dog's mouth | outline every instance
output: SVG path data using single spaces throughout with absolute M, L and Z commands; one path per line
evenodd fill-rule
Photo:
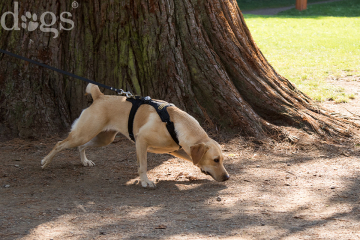
M 213 176 L 207 171 L 203 171 L 205 170 L 201 169 L 201 172 L 207 175 Z
M 205 172 L 202 168 L 201 171 L 201 172 L 205 174 L 210 176 L 217 181 L 221 182 L 226 181 L 230 178 L 228 174 L 226 172 L 225 176 L 224 174 L 220 180 L 215 178 L 214 177 L 210 172 L 206 171 Z

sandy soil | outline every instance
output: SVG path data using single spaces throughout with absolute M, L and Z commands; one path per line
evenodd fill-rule
M 224 183 L 215 182 L 190 163 L 167 155 L 149 154 L 149 178 L 158 181 L 156 190 L 143 189 L 138 182 L 135 151 L 134 145 L 124 137 L 118 136 L 114 143 L 104 148 L 89 150 L 87 156 L 97 164 L 93 167 L 83 167 L 76 149 L 60 152 L 47 170 L 40 169 L 40 161 L 61 138 L 36 140 L 31 141 L 16 139 L 0 143 L 0 239 L 21 239 L 26 240 L 55 239 L 360 239 L 360 161 L 360 142 L 340 143 L 314 142 L 309 139 L 301 139 L 297 145 L 286 143 L 257 144 L 238 137 L 226 139 L 222 136 L 214 136 L 222 144 L 226 157 L 225 166 L 231 175 L 230 180 Z M 358 98 L 349 103 L 344 104 L 324 103 L 325 107 L 342 112 L 355 120 L 360 112 Z M 360 88 L 357 79 L 349 81 L 345 79 L 340 83 L 338 78 L 335 83 L 348 86 L 349 91 L 357 92 Z

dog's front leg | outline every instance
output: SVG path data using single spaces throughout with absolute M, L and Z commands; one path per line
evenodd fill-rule
M 145 141 L 139 137 L 137 137 L 136 142 L 136 149 L 138 165 L 139 165 L 138 172 L 139 174 L 142 187 L 146 188 L 147 187 L 153 188 L 156 187 L 155 183 L 149 180 L 147 176 L 147 145 L 146 141 Z

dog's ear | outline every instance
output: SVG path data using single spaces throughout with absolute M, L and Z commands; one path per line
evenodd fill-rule
M 204 155 L 208 150 L 209 148 L 206 144 L 202 143 L 200 143 L 190 147 L 191 158 L 192 158 L 194 165 L 196 165 L 201 160 Z

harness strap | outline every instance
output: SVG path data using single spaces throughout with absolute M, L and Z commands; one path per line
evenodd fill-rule
M 135 143 L 135 138 L 133 132 L 133 124 L 135 115 L 138 109 L 143 103 L 143 100 L 139 98 L 141 97 L 136 96 L 135 98 L 127 98 L 126 100 L 132 103 L 132 107 L 129 115 L 128 124 L 128 130 L 129 136 Z
M 170 135 L 175 142 L 177 144 L 181 147 L 179 144 L 179 141 L 175 130 L 174 123 L 170 121 L 170 116 L 167 110 L 167 107 L 171 106 L 175 106 L 172 104 L 170 104 L 166 102 L 151 100 L 151 98 L 149 97 L 142 98 L 138 96 L 134 97 L 125 99 L 133 104 L 129 115 L 128 124 L 128 130 L 129 136 L 135 143 L 135 138 L 133 132 L 133 124 L 135 116 L 136 113 L 139 107 L 143 104 L 147 104 L 153 106 L 157 112 L 162 121 L 166 123 L 166 127 Z

